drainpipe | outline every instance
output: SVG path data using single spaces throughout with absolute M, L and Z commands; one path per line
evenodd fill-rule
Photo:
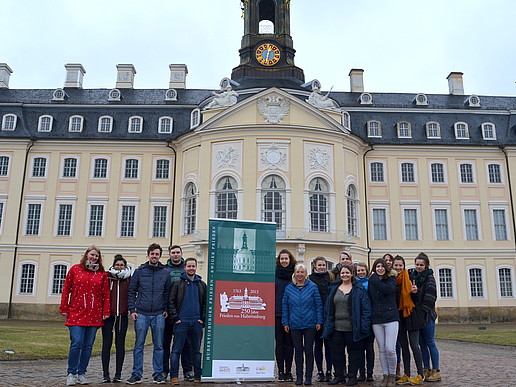
M 20 193 L 18 215 L 16 231 L 15 244 L 13 257 L 13 261 L 11 279 L 9 300 L 8 307 L 8 312 L 7 319 L 12 319 L 12 304 L 14 289 L 14 283 L 17 257 L 19 240 L 21 219 L 22 215 L 23 199 L 25 187 L 27 169 L 28 159 L 30 149 L 34 146 L 36 139 L 31 138 L 28 146 L 26 150 L 24 166 L 22 177 L 22 184 Z
M 170 247 L 173 243 L 173 234 L 174 216 L 175 202 L 176 187 L 177 165 L 177 153 L 175 149 L 170 145 L 172 140 L 170 139 L 169 139 L 166 146 L 172 150 L 174 154 L 174 166 L 173 187 L 173 197 L 171 209 L 171 213 L 170 220 L 171 218 L 170 227 L 170 241 L 169 245 Z
M 512 185 L 510 172 L 509 165 L 508 155 L 506 149 L 506 148 L 503 144 L 500 148 L 504 154 L 506 166 L 508 183 L 510 199 L 511 211 L 512 215 L 513 237 L 513 238 L 515 242 L 515 251 L 516 249 L 516 222 L 514 210 L 514 203 L 512 189 Z
M 371 144 L 369 144 L 370 148 L 363 155 L 363 173 L 364 189 L 365 211 L 366 236 L 366 243 L 368 251 L 368 264 L 370 268 L 371 266 L 370 258 L 371 252 L 369 232 L 369 220 L 368 222 L 369 214 L 369 209 L 367 191 L 367 173 L 366 160 L 366 156 L 370 151 L 374 150 L 374 146 Z

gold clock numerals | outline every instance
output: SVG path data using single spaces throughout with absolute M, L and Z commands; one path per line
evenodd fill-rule
M 271 43 L 264 43 L 257 47 L 255 54 L 257 62 L 265 66 L 272 66 L 278 63 L 281 57 L 281 50 L 275 45 Z

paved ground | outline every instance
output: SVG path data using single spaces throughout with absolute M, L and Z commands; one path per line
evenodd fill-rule
M 437 386 L 462 387 L 477 386 L 516 387 L 516 348 L 501 346 L 440 340 L 438 344 L 443 381 L 439 383 L 424 383 L 428 386 Z M 41 361 L 22 361 L 12 362 L 6 361 L 0 362 L 0 386 L 64 386 L 66 382 L 66 360 L 43 360 Z M 101 381 L 101 358 L 97 356 L 91 359 L 88 375 L 90 386 L 105 386 Z M 143 383 L 139 386 L 152 386 L 151 349 L 146 348 Z M 378 387 L 381 379 L 381 369 L 377 360 L 375 370 L 375 382 L 358 384 L 362 387 Z M 123 376 L 124 381 L 129 377 L 132 364 L 132 351 L 127 354 Z M 249 386 L 274 386 L 291 387 L 289 383 L 250 383 Z M 314 383 L 315 387 L 326 385 L 326 383 Z M 185 386 L 194 386 L 194 383 L 181 383 Z M 214 386 L 220 386 L 224 384 L 207 384 Z M 114 364 L 114 356 L 111 363 Z

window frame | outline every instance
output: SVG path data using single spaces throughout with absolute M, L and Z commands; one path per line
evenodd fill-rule
M 497 140 L 496 129 L 496 127 L 494 123 L 490 122 L 485 122 L 481 124 L 481 130 L 482 136 L 484 140 L 488 140 L 492 141 L 493 140 Z M 486 128 L 488 125 L 492 126 L 492 137 L 486 136 Z
M 499 186 L 505 184 L 505 178 L 503 165 L 501 162 L 495 161 L 489 161 L 491 162 L 486 162 L 486 173 L 487 181 L 489 185 Z M 490 166 L 494 165 L 498 166 L 499 170 L 500 181 L 496 182 L 492 181 L 491 179 Z
M 492 235 L 493 241 L 507 241 L 511 240 L 510 230 L 509 225 L 509 208 L 508 204 L 504 203 L 490 203 L 489 208 L 490 206 L 490 211 Z M 495 211 L 504 211 L 504 223 L 506 239 L 497 239 L 497 233 L 495 219 Z
M 74 155 L 63 155 L 61 158 L 61 164 L 60 179 L 73 180 L 77 180 L 78 178 L 79 164 L 80 160 L 78 156 Z M 71 159 L 75 160 L 76 163 L 74 167 L 74 176 L 65 176 L 66 165 L 65 164 L 67 160 L 73 160 Z
M 102 115 L 104 116 L 100 116 L 98 121 L 97 132 L 102 133 L 110 133 L 112 132 L 113 124 L 113 117 L 108 115 Z M 109 119 L 109 130 L 102 130 L 102 125 L 103 127 L 102 121 L 105 119 Z
M 389 207 L 388 203 L 383 204 L 379 203 L 370 202 L 371 220 L 370 224 L 372 240 L 379 241 L 386 241 L 390 240 L 390 220 Z M 376 239 L 374 214 L 375 210 L 380 210 L 384 211 L 385 217 L 385 239 Z
M 66 278 L 66 274 L 67 274 L 70 268 L 70 263 L 61 261 L 56 261 L 51 263 L 49 273 L 49 281 L 48 292 L 47 296 L 50 298 L 60 298 L 62 294 L 62 290 L 64 287 L 64 283 Z M 63 279 L 62 278 L 61 292 L 59 293 L 55 293 L 53 292 L 55 277 L 55 268 L 58 266 L 66 266 L 65 275 Z
M 174 121 L 172 117 L 170 116 L 161 116 L 158 121 L 158 133 L 161 134 L 169 134 L 173 133 L 173 127 Z M 170 120 L 170 130 L 166 131 L 163 130 L 163 121 L 165 121 L 166 120 Z
M 122 180 L 133 181 L 138 181 L 140 180 L 141 172 L 141 157 L 137 156 L 127 156 L 123 158 Z M 136 177 L 127 177 L 127 168 L 128 168 L 127 164 L 129 160 L 133 160 L 137 161 Z M 134 168 L 131 169 L 134 170 Z
M 503 265 L 497 265 L 496 268 L 497 290 L 499 300 L 513 300 L 516 298 L 515 285 L 515 271 L 513 266 L 505 264 L 501 264 Z M 510 271 L 509 275 L 511 283 L 510 284 L 511 286 L 512 296 L 503 296 L 502 293 L 500 277 L 500 270 L 502 270 L 503 269 L 507 269 Z
M 356 238 L 360 237 L 360 221 L 359 217 L 360 211 L 360 201 L 359 201 L 357 184 L 354 182 L 347 184 L 346 191 L 346 221 L 347 233 L 348 237 Z M 351 205 L 353 208 L 354 216 L 350 216 L 350 209 Z M 355 196 L 350 195 L 350 191 L 351 187 L 353 189 Z M 353 232 L 350 232 L 350 228 Z
M 440 160 L 430 160 L 428 163 L 429 170 L 430 184 L 443 185 L 447 185 L 448 183 L 447 166 L 445 162 Z M 443 181 L 434 181 L 433 176 L 434 178 L 434 173 L 432 170 L 432 166 L 435 165 L 441 165 L 442 167 L 442 171 Z
M 455 138 L 458 139 L 470 139 L 469 132 L 469 128 L 467 123 L 465 122 L 460 121 L 455 123 L 454 124 L 454 128 Z M 459 136 L 459 125 L 464 125 L 464 130 L 465 136 Z
M 367 137 L 376 138 L 381 138 L 382 136 L 382 130 L 381 121 L 377 120 L 370 120 L 366 122 L 367 130 Z M 372 124 L 378 124 L 378 127 L 374 129 L 377 130 L 377 134 L 371 134 L 372 130 Z
M 105 232 L 107 213 L 107 199 L 103 200 L 97 200 L 88 201 L 88 209 L 85 228 L 85 237 L 90 238 L 100 238 L 105 236 Z M 92 206 L 102 206 L 102 218 L 101 231 L 100 235 L 91 235 L 90 230 L 91 232 L 92 218 Z M 93 222 L 99 222 L 96 218 Z
M 17 280 L 16 295 L 20 297 L 35 297 L 36 295 L 37 284 L 38 276 L 38 262 L 29 260 L 26 260 L 19 263 L 18 266 Z M 23 265 L 30 265 L 34 266 L 34 269 L 32 283 L 32 292 L 30 293 L 21 292 L 23 269 Z
M 488 298 L 486 279 L 486 271 L 484 267 L 479 265 L 469 265 L 466 269 L 468 288 L 468 296 L 469 300 L 487 300 Z M 482 296 L 474 296 L 472 292 L 471 270 L 480 270 L 481 278 L 482 292 Z
M 49 156 L 47 155 L 33 155 L 31 158 L 31 171 L 30 178 L 33 179 L 46 179 L 47 177 L 48 172 Z M 37 159 L 45 159 L 44 175 L 40 176 L 39 175 L 35 176 L 34 174 L 34 170 L 35 166 L 34 164 Z M 37 167 L 40 168 L 42 167 Z
M 401 122 L 397 122 L 396 126 L 397 130 L 397 134 L 398 138 L 412 138 L 412 130 L 411 123 L 407 121 L 399 121 Z M 407 135 L 402 135 L 401 132 L 402 130 L 406 130 L 407 131 Z M 407 127 L 402 129 L 402 125 L 406 125 Z
M 37 236 L 41 236 L 42 225 L 44 218 L 44 200 L 26 200 L 25 205 L 24 222 L 23 231 L 23 235 L 29 237 Z M 29 209 L 31 205 L 40 205 L 39 214 L 38 224 L 38 228 L 36 233 L 27 233 L 28 229 L 27 229 L 29 221 Z
M 56 202 L 54 227 L 54 231 L 53 233 L 54 237 L 62 238 L 61 237 L 69 238 L 74 236 L 75 211 L 75 206 L 76 200 L 58 200 Z M 61 213 L 61 206 L 70 206 L 71 210 L 69 222 L 69 226 L 68 234 L 59 234 L 60 222 L 67 221 L 66 219 L 62 220 L 60 217 Z
M 426 131 L 426 135 L 428 139 L 441 139 L 441 132 L 440 123 L 435 121 L 430 121 L 425 124 Z M 430 127 L 428 126 L 435 124 L 436 126 L 437 136 L 431 136 L 430 133 Z
M 438 300 L 444 300 L 449 301 L 457 299 L 457 295 L 456 284 L 457 280 L 456 278 L 455 267 L 448 265 L 441 265 L 436 267 L 436 274 L 435 279 L 436 277 L 437 296 Z M 451 286 L 452 297 L 449 296 L 443 297 L 441 293 L 441 275 L 440 270 L 450 270 Z
M 401 211 L 401 215 L 403 231 L 403 241 L 420 241 L 422 238 L 421 228 L 420 203 L 414 203 L 406 204 L 402 203 L 400 207 Z M 416 231 L 416 238 L 408 239 L 407 234 L 407 221 L 406 217 L 407 211 L 415 211 Z
M 142 116 L 139 116 L 135 115 L 128 118 L 128 133 L 133 134 L 138 134 L 143 132 L 143 125 L 144 121 Z M 135 127 L 135 125 L 133 125 L 133 121 L 134 121 L 137 120 L 139 121 L 138 129 L 137 130 L 133 130 L 133 127 Z
M 369 173 L 369 182 L 372 184 L 385 184 L 387 180 L 387 175 L 386 162 L 382 160 L 370 160 L 368 163 L 369 169 L 368 167 Z M 382 166 L 381 170 L 382 176 L 382 180 L 373 180 L 373 177 L 375 173 L 377 174 L 378 172 L 373 172 L 372 168 L 373 164 L 378 164 Z
M 138 202 L 131 200 L 121 200 L 119 203 L 118 224 L 117 237 L 120 238 L 127 239 L 131 238 L 136 239 L 138 234 Z M 134 217 L 132 221 L 132 235 L 122 235 L 123 227 L 123 215 L 124 207 L 134 207 Z
M 278 218 L 278 213 L 280 219 L 279 228 L 278 226 L 278 222 L 276 222 L 276 235 L 284 237 L 286 230 L 287 208 L 287 184 L 284 178 L 276 173 L 270 173 L 263 177 L 260 183 L 260 217 L 261 221 L 270 222 Z M 279 184 L 276 183 L 276 188 L 271 188 L 265 185 L 272 183 L 272 179 L 277 179 Z M 280 209 L 275 208 L 278 202 L 277 198 L 278 194 L 280 199 Z M 271 214 L 270 219 L 266 214 Z M 266 208 L 272 205 L 273 208 Z
M 193 129 L 197 127 L 201 124 L 201 112 L 199 108 L 193 109 L 190 115 L 190 129 Z
M 6 173 L 4 174 L 3 175 L 2 171 L 4 168 L 4 166 L 0 164 L 0 178 L 7 178 L 10 176 L 11 162 L 11 155 L 7 154 L 0 154 L 0 160 L 3 160 L 4 158 L 7 160 Z
M 12 113 L 6 113 L 8 114 L 4 114 L 2 118 L 1 130 L 4 131 L 12 131 L 16 130 L 17 123 L 17 119 L 18 119 L 17 115 Z M 12 125 L 9 125 L 13 127 L 11 128 L 10 126 L 8 129 L 7 124 L 7 122 L 8 118 L 13 118 Z
M 5 217 L 7 201 L 7 195 L 0 195 L 0 235 L 3 235 L 3 228 L 5 221 Z
M 319 176 L 311 178 L 308 184 L 308 222 L 309 220 L 308 228 L 309 232 L 322 233 L 331 233 L 331 209 L 330 186 L 328 180 Z M 312 211 L 312 198 L 317 195 L 326 200 L 326 211 Z M 316 190 L 317 184 L 312 189 L 312 183 L 316 180 L 321 180 L 326 187 L 326 191 L 322 190 Z M 321 208 L 319 200 L 317 203 L 317 209 Z M 314 221 L 317 225 L 316 229 L 313 227 Z M 325 222 L 325 228 L 320 226 Z
M 475 163 L 472 161 L 458 161 L 457 163 L 458 177 L 458 181 L 460 185 L 477 185 L 476 167 Z M 471 168 L 471 181 L 464 181 L 463 176 L 462 166 L 470 166 Z
M 433 227 L 433 231 L 434 241 L 440 241 L 438 242 L 449 241 L 453 240 L 452 232 L 453 228 L 452 226 L 451 209 L 450 203 L 444 204 L 431 204 L 432 213 Z M 438 239 L 437 222 L 436 211 L 441 210 L 446 211 L 446 218 L 447 224 L 446 222 L 447 229 L 448 239 Z
M 91 174 L 90 178 L 93 180 L 109 180 L 110 172 L 110 164 L 111 158 L 106 156 L 94 156 L 92 159 L 91 170 Z M 100 160 L 101 159 L 106 160 L 106 167 L 105 172 L 106 170 L 106 176 L 104 177 L 96 177 L 95 175 L 96 165 L 96 160 Z
M 215 218 L 228 219 L 239 219 L 240 202 L 239 191 L 238 187 L 239 187 L 237 179 L 234 177 L 229 175 L 225 175 L 217 179 L 216 187 L 214 194 L 215 199 L 214 206 L 214 210 Z M 224 199 L 226 207 L 225 211 L 219 211 L 219 203 L 220 195 L 227 195 L 229 194 L 233 194 L 234 198 L 227 197 Z M 226 185 L 225 179 L 230 179 L 230 183 L 234 183 L 236 188 L 232 186 L 230 190 L 224 190 L 224 186 Z M 236 208 L 234 209 L 228 210 L 228 200 L 231 200 L 234 199 L 236 204 Z M 235 213 L 235 217 L 222 217 L 218 215 L 223 214 L 228 215 L 230 213 Z
M 482 241 L 482 228 L 480 216 L 480 205 L 465 205 L 461 204 L 463 235 L 464 241 Z M 468 239 L 468 236 L 466 220 L 466 210 L 475 210 L 475 212 L 477 239 Z
M 170 222 L 169 218 L 170 218 L 170 201 L 157 201 L 155 200 L 151 202 L 150 208 L 149 221 L 150 219 L 149 226 L 149 238 L 166 238 L 169 234 Z M 154 235 L 156 221 L 155 214 L 156 216 L 155 209 L 159 207 L 164 207 L 166 212 L 165 215 L 163 236 Z
M 40 115 L 38 119 L 38 127 L 37 131 L 40 132 L 44 133 L 48 133 L 52 131 L 53 123 L 53 116 L 49 115 Z M 46 118 L 50 119 L 49 120 L 48 129 L 46 129 L 46 125 L 47 126 L 45 123 L 45 129 L 43 126 L 43 120 Z
M 187 181 L 183 191 L 183 195 L 181 199 L 182 203 L 182 235 L 192 235 L 197 229 L 198 201 L 199 194 L 198 193 L 196 184 L 192 181 Z M 189 191 L 190 187 L 194 187 L 191 193 Z
M 84 117 L 80 115 L 71 115 L 69 119 L 68 132 L 74 133 L 78 133 L 82 132 L 83 129 Z M 78 131 L 76 127 L 75 129 L 76 124 L 74 121 L 78 119 L 79 120 L 79 124 Z
M 171 169 L 172 163 L 172 159 L 167 157 L 157 157 L 155 158 L 154 159 L 154 163 L 153 180 L 156 181 L 170 181 L 172 173 Z M 167 177 L 158 177 L 158 163 L 161 161 L 168 161 Z
M 399 172 L 400 184 L 405 184 L 403 185 L 412 184 L 416 184 L 418 183 L 417 170 L 417 165 L 415 161 L 409 160 L 399 160 L 398 164 L 399 168 Z M 411 165 L 412 167 L 412 174 L 413 180 L 404 180 L 404 175 L 403 166 L 405 165 Z

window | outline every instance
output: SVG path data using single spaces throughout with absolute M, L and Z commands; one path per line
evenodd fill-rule
M 502 298 L 514 298 L 512 272 L 511 268 L 506 267 L 498 268 L 498 276 L 500 296 Z
M 387 232 L 386 213 L 386 209 L 373 209 L 373 240 L 387 240 Z
M 196 228 L 197 200 L 197 194 L 195 185 L 192 183 L 188 183 L 185 188 L 184 207 L 184 235 L 188 235 L 193 233 Z
M 439 268 L 438 272 L 439 290 L 439 294 L 440 298 L 448 298 L 446 299 L 454 298 L 453 284 L 452 269 L 448 268 Z
M 466 123 L 462 122 L 459 122 L 454 124 L 455 131 L 455 135 L 456 139 L 469 139 L 469 135 L 468 126 Z
M 474 183 L 473 166 L 472 164 L 471 164 L 464 163 L 459 165 L 460 173 L 460 179 L 461 183 Z
M 501 165 L 497 164 L 488 164 L 488 173 L 489 183 L 493 184 L 502 183 Z
M 347 191 L 347 226 L 348 236 L 354 237 L 358 237 L 358 199 L 357 190 L 354 184 L 349 184 Z
M 435 225 L 435 232 L 436 240 L 449 240 L 448 213 L 448 209 L 434 209 Z
M 143 122 L 143 118 L 138 116 L 134 116 L 129 118 L 128 131 L 130 133 L 141 133 L 142 131 Z
M 137 179 L 138 177 L 139 165 L 139 160 L 137 159 L 126 159 L 125 161 L 124 178 L 127 179 Z
M 65 178 L 74 178 L 76 177 L 77 165 L 77 159 L 75 158 L 66 158 L 63 160 L 63 164 L 62 177 Z
M 190 129 L 194 128 L 200 125 L 200 110 L 198 109 L 196 109 L 191 112 L 191 116 Z
M 381 137 L 381 123 L 378 121 L 369 121 L 367 122 L 368 136 L 371 137 Z
M 112 131 L 113 119 L 111 116 L 103 116 L 99 118 L 98 127 L 98 132 L 101 132 L 108 133 Z
M 431 179 L 432 183 L 444 183 L 445 181 L 444 166 L 442 163 L 433 163 L 430 165 L 431 173 Z
M 3 116 L 2 123 L 2 130 L 7 131 L 11 131 L 15 130 L 17 122 L 17 116 L 13 114 L 7 114 Z
M 228 219 L 237 219 L 238 213 L 237 191 L 236 188 L 237 185 L 235 180 L 230 177 L 225 177 L 218 181 L 216 194 L 216 208 L 215 217 L 219 218 Z
M 19 290 L 19 294 L 26 295 L 30 295 L 34 294 L 34 287 L 35 277 L 36 265 L 31 263 L 26 263 L 21 265 L 20 286 Z
M 440 130 L 440 124 L 436 122 L 429 122 L 426 124 L 427 134 L 427 138 L 439 138 L 441 137 Z
M 108 166 L 108 159 L 104 158 L 96 158 L 95 160 L 94 158 L 93 173 L 93 178 L 98 179 L 103 179 L 107 178 Z
M 414 164 L 412 163 L 401 163 L 401 181 L 404 182 L 415 182 Z
M 464 217 L 466 237 L 466 240 L 479 240 L 479 235 L 477 215 L 477 209 L 464 209 Z
M 484 298 L 483 275 L 481 268 L 471 268 L 467 271 L 469 272 L 470 298 Z
M 51 294 L 54 295 L 58 295 L 62 294 L 62 291 L 66 277 L 67 271 L 67 265 L 60 264 L 53 265 L 52 277 Z
M 9 166 L 10 158 L 7 156 L 0 156 L 0 176 L 8 176 L 9 172 Z
M 82 132 L 83 126 L 83 117 L 81 116 L 71 116 L 69 120 L 69 132 Z
M 58 209 L 57 229 L 56 236 L 71 236 L 71 230 L 72 218 L 73 208 L 72 204 L 59 204 Z
M 122 205 L 121 223 L 121 227 L 120 236 L 123 237 L 134 237 L 135 225 L 136 206 L 132 205 Z
M 507 229 L 505 210 L 503 209 L 493 209 L 493 222 L 494 228 L 495 240 L 508 240 Z
M 309 183 L 310 227 L 310 231 L 321 232 L 329 232 L 329 196 L 327 184 L 322 178 L 315 178 Z
M 370 178 L 372 182 L 384 182 L 384 174 L 383 163 L 379 162 L 371 162 L 370 165 Z
M 350 114 L 347 112 L 343 112 L 342 115 L 342 123 L 343 127 L 349 130 L 351 129 L 350 126 Z
M 26 235 L 39 235 L 42 205 L 39 203 L 29 203 L 27 208 L 26 231 Z
M 98 237 L 103 236 L 104 214 L 104 205 L 100 204 L 90 204 L 89 218 L 88 231 L 88 236 L 93 237 Z
M 285 230 L 285 217 L 286 213 L 285 208 L 286 204 L 285 202 L 286 196 L 285 183 L 283 179 L 276 175 L 270 175 L 264 179 L 261 185 L 262 209 L 262 221 L 271 222 L 276 222 L 276 230 Z
M 170 160 L 166 159 L 158 159 L 156 160 L 155 179 L 169 179 L 170 164 Z
M 32 177 L 45 177 L 46 175 L 46 169 L 47 159 L 43 157 L 36 157 L 33 159 L 32 170 Z
M 484 123 L 481 125 L 482 135 L 484 140 L 496 140 L 496 132 L 494 124 L 490 123 Z
M 418 233 L 418 219 L 417 209 L 404 209 L 404 218 L 405 240 L 419 240 Z
M 2 230 L 4 215 L 4 202 L 0 202 L 0 231 Z
M 410 138 L 411 136 L 411 127 L 410 123 L 406 122 L 398 122 L 397 125 L 398 137 L 403 138 Z
M 173 119 L 170 117 L 160 117 L 159 122 L 158 129 L 158 133 L 165 134 L 167 134 L 172 133 L 173 127 Z
M 161 238 L 166 237 L 167 223 L 167 206 L 153 206 L 153 218 L 152 233 L 152 237 Z
M 49 132 L 52 130 L 53 118 L 52 116 L 45 115 L 39 117 L 38 128 L 38 132 Z

